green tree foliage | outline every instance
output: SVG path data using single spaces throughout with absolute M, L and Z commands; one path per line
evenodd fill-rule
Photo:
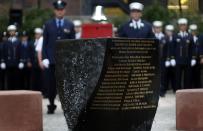
M 154 20 L 159 20 L 163 21 L 165 25 L 168 24 L 173 24 L 176 28 L 177 26 L 177 20 L 182 17 L 188 18 L 189 24 L 197 24 L 199 29 L 198 28 L 199 32 L 203 32 L 203 20 L 202 15 L 198 12 L 190 10 L 186 10 L 179 12 L 179 10 L 173 11 L 174 10 L 169 10 L 166 8 L 160 5 L 159 1 L 155 0 L 154 4 L 150 6 L 145 8 L 143 16 L 144 18 L 145 19 L 151 22 L 156 21 Z M 178 29 L 177 27 L 176 30 Z
M 124 23 L 122 22 L 126 22 L 129 18 L 127 15 L 123 14 L 122 16 L 116 17 L 111 17 L 109 18 L 109 22 L 114 24 L 115 27 L 119 27 Z
M 165 22 L 167 24 L 171 22 L 177 17 L 176 12 L 169 10 L 161 5 L 160 4 L 159 2 L 155 0 L 154 4 L 148 7 L 147 7 L 144 9 L 143 18 L 151 22 L 156 21 L 154 20 L 159 20 Z
M 26 30 L 29 34 L 33 34 L 33 32 L 36 27 L 43 27 L 43 25 L 48 19 L 52 18 L 53 14 L 53 11 L 50 9 L 45 9 L 33 8 L 35 9 L 30 9 L 25 11 L 24 14 L 23 25 L 21 29 L 19 30 L 23 31 L 21 30 Z
M 8 4 L 3 4 L 5 5 L 0 5 L 0 8 L 2 13 L 0 15 L 0 33 L 1 33 L 7 30 L 7 27 L 9 23 L 9 19 L 8 12 L 9 14 L 9 10 L 8 6 L 9 8 Z
M 1 33 L 5 31 L 6 31 L 9 21 L 9 20 L 8 16 L 0 16 L 0 31 Z

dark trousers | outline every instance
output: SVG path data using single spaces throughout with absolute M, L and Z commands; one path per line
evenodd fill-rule
M 31 90 L 36 91 L 42 91 L 43 83 L 44 83 L 42 77 L 42 72 L 40 68 L 38 67 L 33 67 L 31 73 Z
M 5 90 L 5 71 L 0 69 L 0 90 Z
M 190 65 L 177 65 L 176 68 L 176 87 L 177 91 L 179 89 L 190 89 L 191 87 L 191 69 Z
M 31 89 L 30 85 L 32 84 L 30 84 L 31 78 L 31 69 L 26 67 L 27 68 L 20 69 L 22 70 L 19 69 L 20 84 L 20 86 L 21 84 L 20 89 L 25 90 L 30 90 Z
M 47 87 L 48 91 L 48 98 L 50 102 L 51 107 L 52 106 L 54 105 L 54 101 L 56 97 L 57 92 L 56 88 L 56 84 L 55 71 L 55 65 L 49 65 L 51 66 L 47 69 L 45 69 L 45 87 Z
M 172 87 L 170 88 L 172 88 L 175 93 L 177 89 L 176 90 L 175 79 L 175 69 L 174 67 L 170 67 L 166 68 L 167 67 L 161 67 L 161 81 L 160 94 L 163 95 L 166 93 L 170 86 Z
M 191 81 L 192 83 L 191 84 L 192 88 L 201 88 L 201 68 L 199 64 L 197 65 L 193 67 L 192 66 L 191 73 Z
M 7 88 L 5 89 L 12 90 L 17 90 L 21 89 L 21 82 L 20 78 L 22 78 L 18 76 L 20 76 L 19 69 L 16 67 L 8 67 L 6 70 L 6 82 Z

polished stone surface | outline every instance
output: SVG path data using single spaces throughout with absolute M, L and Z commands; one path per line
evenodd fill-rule
M 202 131 L 203 129 L 203 89 L 188 89 L 186 90 L 181 90 L 176 93 L 176 128 L 180 130 L 189 130 Z
M 76 131 L 95 131 L 93 130 L 101 131 L 105 130 L 106 131 L 149 131 L 151 127 L 157 107 L 158 101 L 159 87 L 158 61 L 157 45 L 155 40 L 140 40 L 118 39 L 115 40 L 111 39 L 90 39 L 88 40 L 74 40 L 62 41 L 57 44 L 56 61 L 56 74 L 58 90 L 65 116 L 69 129 Z M 104 109 L 109 107 L 105 107 L 94 110 L 94 101 L 99 91 L 102 86 L 101 82 L 104 81 L 109 68 L 115 68 L 114 65 L 121 65 L 123 64 L 127 66 L 117 66 L 120 67 L 130 67 L 129 79 L 125 82 L 128 83 L 125 87 L 121 99 L 121 105 L 118 110 Z M 129 108 L 130 106 L 125 109 L 124 102 L 127 91 L 131 82 L 131 77 L 134 75 L 139 75 L 138 73 L 133 74 L 136 70 L 133 65 L 149 64 L 148 68 L 146 75 L 152 74 L 153 77 L 148 78 L 151 84 L 149 87 L 148 91 L 144 92 L 143 99 L 140 99 L 136 104 L 132 102 L 127 105 L 134 105 L 133 108 Z M 145 62 L 135 62 L 138 60 L 135 56 L 142 56 L 144 57 L 149 56 L 148 50 L 150 53 L 150 58 L 144 60 Z M 132 56 L 135 60 L 127 63 L 122 63 L 122 60 L 130 61 L 131 58 L 127 59 L 123 56 Z M 154 43 L 149 45 L 144 45 L 145 42 Z M 120 60 L 116 60 L 117 56 L 122 58 Z M 121 42 L 129 42 L 127 45 Z M 147 51 L 141 51 L 144 47 Z M 119 45 L 124 45 L 119 48 L 118 50 Z M 138 93 L 143 93 L 142 91 L 138 91 Z M 115 92 L 112 96 L 117 95 Z M 126 51 L 126 54 L 121 53 Z M 108 102 L 103 104 L 108 105 Z
M 57 52 L 57 67 L 58 69 L 56 73 L 57 74 L 56 78 L 62 78 L 61 80 L 57 79 L 58 81 L 58 87 L 64 87 L 62 88 L 58 88 L 58 92 L 60 96 L 63 107 L 65 113 L 64 114 L 65 116 L 70 129 L 72 129 L 77 125 L 79 114 L 80 116 L 81 111 L 85 108 L 87 101 L 95 89 L 98 79 L 99 79 L 105 55 L 106 42 L 105 38 L 100 40 L 94 40 L 74 41 L 61 43 L 61 46 L 59 47 L 60 52 Z M 69 44 L 69 46 L 66 45 Z

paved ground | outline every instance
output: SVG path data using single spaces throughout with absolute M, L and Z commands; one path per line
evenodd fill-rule
M 155 120 L 153 124 L 152 131 L 176 131 L 175 128 L 175 95 L 171 93 L 168 93 L 165 98 L 160 98 L 159 105 L 156 116 L 155 115 Z M 44 121 L 44 131 L 68 131 L 66 124 L 65 119 L 62 112 L 61 106 L 59 100 L 56 101 L 58 107 L 56 113 L 53 115 L 47 115 L 46 113 L 47 109 L 46 106 L 48 102 L 47 99 L 44 99 L 43 102 Z
M 176 131 L 176 126 L 175 122 L 176 124 L 175 109 L 175 94 L 171 93 L 168 93 L 165 98 L 160 98 L 159 103 L 158 109 L 156 114 L 155 119 L 153 124 L 152 129 L 151 131 Z
M 63 113 L 61 107 L 61 105 L 58 99 L 57 99 L 56 103 L 57 105 L 57 109 L 55 114 L 53 115 L 47 115 L 47 107 L 46 107 L 48 103 L 48 101 L 49 100 L 45 99 L 43 101 L 43 119 L 44 131 L 68 131 L 66 124 L 65 117 L 64 119 Z

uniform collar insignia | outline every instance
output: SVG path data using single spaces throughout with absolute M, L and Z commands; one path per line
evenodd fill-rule
M 184 36 L 184 37 L 189 35 L 186 31 L 184 32 L 181 31 L 177 34 L 182 37 Z
M 66 28 L 64 29 L 64 33 L 70 33 L 70 30 Z
M 129 25 L 131 27 L 135 29 L 139 29 L 145 26 L 144 25 L 144 24 L 141 20 L 141 19 L 137 21 L 133 20 L 132 19 Z

